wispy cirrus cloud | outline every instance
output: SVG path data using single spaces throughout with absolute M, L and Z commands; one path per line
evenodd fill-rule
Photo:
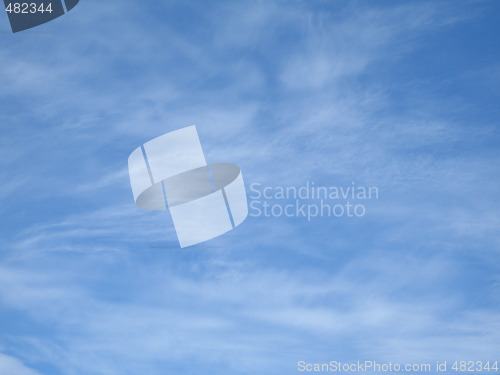
M 269 268 L 247 262 L 235 262 L 225 257 L 202 256 L 192 253 L 197 264 L 179 265 L 173 260 L 181 255 L 144 265 L 121 256 L 103 263 L 103 258 L 81 264 L 77 259 L 60 261 L 56 264 L 43 263 L 51 270 L 64 267 L 50 276 L 40 270 L 2 266 L 0 296 L 3 304 L 28 315 L 35 331 L 23 337 L 7 337 L 8 342 L 41 365 L 51 357 L 61 369 L 70 368 L 76 373 L 83 371 L 110 374 L 139 370 L 157 372 L 166 366 L 184 368 L 186 363 L 199 362 L 218 370 L 224 368 L 251 374 L 264 365 L 276 368 L 276 373 L 289 373 L 300 359 L 331 360 L 331 355 L 346 360 L 376 356 L 381 359 L 460 359 L 462 353 L 482 358 L 494 355 L 497 335 L 491 328 L 499 318 L 496 312 L 483 308 L 460 312 L 467 303 L 460 292 L 448 290 L 448 298 L 442 298 L 442 282 L 456 272 L 454 262 L 437 257 L 428 261 L 399 254 L 384 254 L 383 259 L 372 255 L 354 259 L 333 274 L 313 269 L 292 271 Z M 33 333 L 40 329 L 53 332 L 52 346 L 43 346 L 43 338 Z M 465 336 L 480 345 L 474 348 L 459 348 L 456 338 Z M 110 278 L 120 269 L 132 278 Z M 299 345 L 305 339 L 316 343 L 307 349 Z M 435 346 L 444 347 L 436 358 Z M 265 332 L 255 332 L 260 327 L 266 327 Z
M 9 182 L 4 187 L 0 293 L 2 321 L 20 322 L 11 328 L 1 325 L 0 342 L 10 354 L 42 373 L 88 374 L 149 373 L 217 373 L 294 372 L 298 360 L 358 359 L 363 358 L 421 360 L 492 356 L 497 352 L 498 229 L 497 188 L 496 118 L 491 114 L 472 123 L 463 115 L 485 108 L 470 95 L 460 97 L 444 89 L 456 72 L 433 72 L 445 61 L 452 70 L 451 44 L 462 37 L 449 35 L 472 22 L 483 23 L 484 12 L 472 12 L 454 3 L 386 6 L 353 4 L 327 6 L 318 2 L 276 2 L 161 4 L 110 1 L 105 4 L 84 2 L 73 13 L 43 27 L 52 34 L 25 33 L 15 40 L 2 38 L 0 93 L 2 104 L 2 177 Z M 325 185 L 351 184 L 352 180 L 380 187 L 380 200 L 370 203 L 369 216 L 359 221 L 322 219 L 309 224 L 295 219 L 247 219 L 244 226 L 208 244 L 180 252 L 168 214 L 137 211 L 133 205 L 125 163 L 130 151 L 151 138 L 196 123 L 209 162 L 230 161 L 241 166 L 247 184 L 299 185 L 310 179 Z M 8 357 L 5 363 L 27 371 L 20 362 Z M 483 78 L 478 61 L 468 66 Z M 448 47 L 431 47 L 432 39 L 438 39 Z M 445 49 L 450 57 L 438 59 Z
M 12 357 L 0 353 L 0 371 L 5 374 L 14 375 L 38 375 L 39 373 L 27 367 L 20 361 Z

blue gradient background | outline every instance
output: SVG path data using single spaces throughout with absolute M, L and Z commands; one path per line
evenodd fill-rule
M 83 1 L 65 16 L 37 28 L 13 35 L 5 13 L 1 16 L 0 61 L 0 375 L 119 374 L 295 374 L 298 361 L 315 362 L 373 360 L 405 363 L 464 360 L 500 360 L 500 223 L 499 190 L 500 48 L 499 3 L 492 1 L 355 2 L 340 1 Z M 248 218 L 239 228 L 207 243 L 180 250 L 169 214 L 143 211 L 134 206 L 127 173 L 127 157 L 133 149 L 156 136 L 196 123 L 207 161 L 239 164 L 247 184 L 300 186 L 308 181 L 327 186 L 363 185 L 379 187 L 380 199 L 366 202 L 367 214 L 362 218 Z

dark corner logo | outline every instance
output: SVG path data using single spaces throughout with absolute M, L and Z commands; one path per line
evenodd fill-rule
M 35 27 L 55 19 L 64 14 L 72 9 L 78 4 L 79 0 L 10 0 L 4 0 L 5 5 L 11 27 L 14 33 Z

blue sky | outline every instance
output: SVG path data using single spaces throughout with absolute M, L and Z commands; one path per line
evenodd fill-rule
M 83 0 L 71 13 L 37 28 L 11 35 L 6 14 L 0 17 L 0 180 L 0 373 L 12 375 L 107 374 L 294 374 L 298 361 L 317 362 L 366 360 L 416 362 L 467 360 L 500 360 L 500 222 L 499 191 L 500 48 L 499 3 L 491 1 L 354 2 L 340 1 L 99 1 Z M 139 210 L 134 204 L 127 172 L 127 157 L 136 147 L 157 136 L 196 123 L 208 162 L 231 162 L 241 167 L 246 184 L 301 186 L 309 180 L 325 186 L 377 185 L 381 197 L 368 203 L 364 218 L 248 218 L 240 227 L 212 241 L 180 250 L 169 214 Z

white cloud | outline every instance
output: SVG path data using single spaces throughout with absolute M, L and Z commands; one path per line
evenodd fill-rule
M 38 375 L 39 373 L 25 366 L 22 362 L 15 358 L 0 353 L 0 373 L 4 375 Z
M 42 42 L 43 35 L 31 34 L 0 52 L 7 75 L 0 77 L 1 98 L 30 98 L 29 111 L 20 117 L 18 109 L 2 113 L 2 122 L 16 125 L 2 141 L 2 163 L 15 178 L 0 190 L 3 197 L 22 192 L 5 205 L 29 217 L 1 243 L 5 262 L 0 267 L 0 300 L 4 309 L 17 312 L 33 331 L 1 339 L 36 363 L 58 366 L 61 373 L 78 374 L 161 373 L 189 362 L 225 372 L 256 373 L 269 365 L 279 373 L 292 373 L 297 359 L 316 357 L 387 357 L 389 352 L 400 358 L 496 354 L 498 312 L 490 307 L 466 304 L 471 292 L 449 285 L 465 267 L 453 257 L 463 244 L 484 240 L 479 245 L 499 249 L 494 237 L 499 224 L 497 209 L 485 203 L 498 196 L 496 183 L 481 184 L 496 173 L 497 156 L 481 155 L 465 159 L 453 154 L 442 157 L 419 150 L 449 145 L 485 130 L 463 129 L 443 117 L 456 103 L 426 97 L 426 92 L 409 89 L 414 108 L 396 115 L 389 110 L 393 103 L 384 84 L 356 85 L 356 76 L 369 73 L 374 64 L 392 64 L 416 46 L 411 38 L 461 20 L 429 4 L 379 11 L 348 9 L 342 13 L 318 16 L 312 11 L 265 2 L 214 8 L 196 33 L 183 32 L 164 21 L 144 22 L 147 15 L 142 2 L 83 3 L 53 27 L 63 31 L 73 21 L 74 30 L 51 35 L 50 42 Z M 274 184 L 300 184 L 310 178 L 334 184 L 354 178 L 381 186 L 381 195 L 366 220 L 357 224 L 325 221 L 309 226 L 302 222 L 253 220 L 210 245 L 179 253 L 168 213 L 141 212 L 134 207 L 126 172 L 126 158 L 135 147 L 162 133 L 196 123 L 210 162 L 226 161 L 241 165 L 246 180 Z M 3 356 L 4 366 L 26 369 L 17 360 Z M 473 199 L 467 195 L 482 182 Z

